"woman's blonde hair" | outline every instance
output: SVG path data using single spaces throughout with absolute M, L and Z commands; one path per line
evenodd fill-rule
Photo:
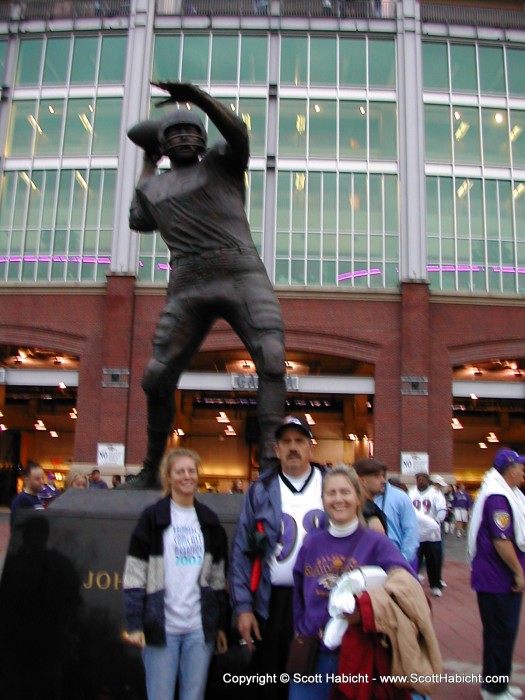
M 170 451 L 165 455 L 160 465 L 160 478 L 163 489 L 164 495 L 169 495 L 171 492 L 171 487 L 168 479 L 171 468 L 177 459 L 184 457 L 191 458 L 196 466 L 198 473 L 202 465 L 201 459 L 198 453 L 193 450 L 185 448 L 179 448 Z
M 331 469 L 326 471 L 323 476 L 323 485 L 322 492 L 324 496 L 326 485 L 330 478 L 337 476 L 343 476 L 351 483 L 357 495 L 357 516 L 362 525 L 365 523 L 362 513 L 363 501 L 363 495 L 360 480 L 354 468 L 340 462 Z
M 76 480 L 77 477 L 80 477 L 85 480 L 87 489 L 89 486 L 89 481 L 88 477 L 84 472 L 77 470 L 74 471 L 69 471 L 65 479 L 64 484 L 64 488 L 65 490 L 71 487 L 72 483 Z

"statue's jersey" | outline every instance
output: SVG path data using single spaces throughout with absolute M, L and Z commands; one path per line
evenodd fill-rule
M 199 162 L 151 177 L 137 186 L 130 211 L 130 228 L 145 232 L 158 230 L 170 251 L 172 260 L 180 257 L 200 255 L 214 250 L 230 248 L 255 250 L 244 208 L 244 169 L 231 155 L 230 147 L 224 142 L 220 142 L 207 152 Z

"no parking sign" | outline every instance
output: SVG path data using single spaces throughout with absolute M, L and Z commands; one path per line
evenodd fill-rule
M 408 475 L 414 475 L 422 472 L 429 473 L 429 455 L 425 452 L 401 452 L 401 463 L 400 468 L 401 474 Z

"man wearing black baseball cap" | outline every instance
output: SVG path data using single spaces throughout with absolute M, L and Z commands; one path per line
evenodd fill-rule
M 309 424 L 302 418 L 288 415 L 277 428 L 275 434 L 278 465 L 260 474 L 259 479 L 251 484 L 247 491 L 233 542 L 229 580 L 232 604 L 237 616 L 239 633 L 250 650 L 258 649 L 258 672 L 281 675 L 285 669 L 293 633 L 293 568 L 305 534 L 322 524 L 324 516 L 322 502 L 322 474 L 319 468 L 311 464 L 313 453 L 313 437 Z M 260 687 L 262 697 L 274 700 L 286 700 L 288 692 L 288 684 L 278 683 Z M 253 572 L 260 566 L 260 575 Z

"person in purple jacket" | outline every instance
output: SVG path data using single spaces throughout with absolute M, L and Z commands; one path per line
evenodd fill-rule
M 359 479 L 354 469 L 344 465 L 339 465 L 324 474 L 322 499 L 329 522 L 327 529 L 316 531 L 306 536 L 294 567 L 294 625 L 296 634 L 308 637 L 320 636 L 329 619 L 328 606 L 330 592 L 340 577 L 347 572 L 365 565 L 381 566 L 387 573 L 390 569 L 401 567 L 414 575 L 412 568 L 396 546 L 385 535 L 367 529 L 362 516 L 362 499 Z M 292 681 L 290 685 L 289 700 L 327 700 L 332 686 L 326 674 L 337 674 L 339 650 L 331 651 L 324 646 L 321 640 L 314 673 L 318 682 L 306 683 Z
M 471 585 L 476 592 L 483 629 L 483 679 L 481 693 L 483 700 L 509 700 L 522 695 L 522 691 L 508 684 L 512 668 L 512 657 L 519 624 L 523 590 L 525 589 L 525 498 L 519 488 L 523 481 L 525 457 L 509 449 L 500 449 L 495 456 L 492 468 L 486 474 L 473 508 L 468 543 L 468 551 L 472 566 Z
M 466 489 L 465 484 L 460 484 L 452 499 L 452 504 L 454 519 L 456 534 L 458 538 L 462 537 L 470 518 L 470 514 L 472 507 L 472 500 Z

